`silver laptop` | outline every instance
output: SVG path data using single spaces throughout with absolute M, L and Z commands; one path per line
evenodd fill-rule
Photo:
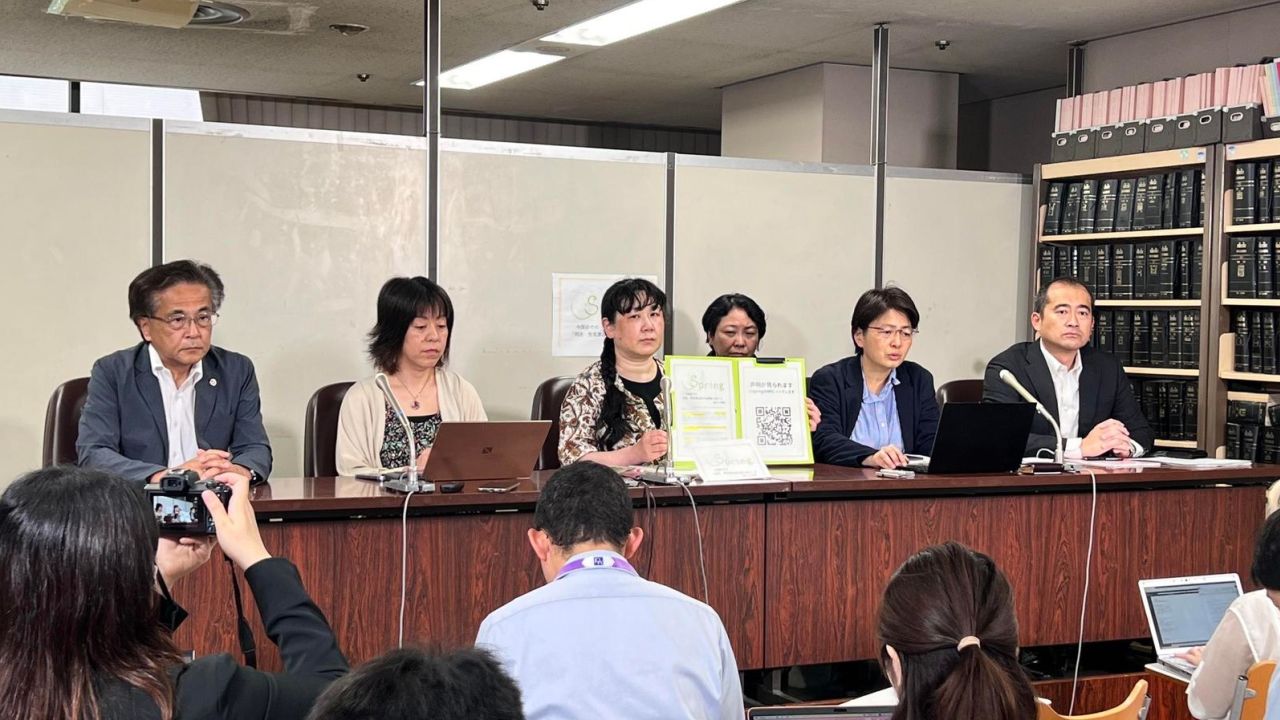
M 1236 573 L 1211 575 L 1139 580 L 1139 589 L 1148 621 L 1157 658 L 1162 665 L 1189 677 L 1195 667 L 1173 656 L 1188 649 L 1205 645 L 1222 619 L 1231 603 L 1242 594 L 1240 579 Z
M 786 718 L 790 720 L 829 720 L 833 718 L 852 718 L 862 720 L 891 720 L 895 706 L 792 706 L 761 707 L 748 709 L 746 717 L 750 720 L 760 720 L 768 718 Z

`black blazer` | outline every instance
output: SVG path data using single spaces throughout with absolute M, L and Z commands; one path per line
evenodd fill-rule
M 171 672 L 175 689 L 175 717 L 181 720 L 268 720 L 304 720 L 318 695 L 332 682 L 350 669 L 324 616 L 307 595 L 294 564 L 282 558 L 269 558 L 253 565 L 243 574 L 251 589 L 268 636 L 279 648 L 286 672 L 267 673 L 242 666 L 226 653 L 199 658 Z M 103 683 L 100 698 L 102 720 L 159 719 L 159 710 L 146 694 L 117 679 Z
M 1080 360 L 1083 364 L 1080 380 L 1079 436 L 1083 438 L 1099 423 L 1114 418 L 1126 426 L 1132 439 L 1149 452 L 1154 446 L 1154 433 L 1143 414 L 1121 365 L 1114 357 L 1091 346 L 1080 349 Z M 1059 418 L 1056 394 L 1048 366 L 1038 341 L 1017 343 L 991 360 L 985 371 L 983 402 L 1018 403 L 1026 401 L 999 378 L 1000 369 L 1008 369 L 1021 384 L 1030 391 L 1055 418 Z M 1026 445 L 1026 452 L 1029 457 L 1042 449 L 1053 449 L 1056 441 L 1050 422 L 1037 414 L 1034 419 Z
M 168 433 L 162 394 L 151 367 L 147 342 L 98 359 L 93 366 L 76 444 L 79 465 L 104 470 L 134 480 L 146 481 L 150 476 L 168 466 Z M 215 346 L 203 357 L 203 376 L 195 388 L 195 429 L 199 447 L 230 451 L 232 462 L 257 472 L 264 478 L 270 475 L 273 457 L 261 415 L 259 390 L 252 362 L 247 357 Z
M 850 439 L 860 413 L 864 386 L 860 360 L 857 356 L 842 359 L 819 369 L 810 380 L 808 395 L 821 411 L 821 421 L 813 435 L 815 462 L 847 466 L 860 466 L 865 459 L 879 450 L 857 443 Z M 938 424 L 939 414 L 932 374 L 913 362 L 903 362 L 897 369 L 898 385 L 893 389 L 906 453 L 927 454 L 932 450 Z

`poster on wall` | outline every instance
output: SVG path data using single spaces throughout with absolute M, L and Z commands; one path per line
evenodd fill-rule
M 646 275 L 552 273 L 552 357 L 594 357 L 600 355 L 604 338 L 601 322 L 601 300 L 608 287 L 623 277 L 639 277 L 658 284 L 657 276 Z

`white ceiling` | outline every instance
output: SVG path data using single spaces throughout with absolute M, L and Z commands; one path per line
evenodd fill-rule
M 1064 84 L 1068 44 L 1259 4 L 1257 0 L 746 0 L 740 4 L 610 46 L 481 89 L 443 92 L 444 108 L 499 114 L 715 128 L 720 124 L 720 87 L 818 62 L 870 64 L 872 24 L 890 21 L 893 66 L 962 73 L 962 99 L 997 97 Z M 422 92 L 409 84 L 420 77 L 424 0 L 231 0 L 252 12 L 253 19 L 236 28 L 169 30 L 48 16 L 48 0 L 3 0 L 0 4 L 0 73 L 328 99 L 372 105 L 418 105 Z M 527 0 L 442 0 L 442 65 L 447 69 L 625 4 L 629 0 L 551 0 L 548 10 L 537 12 Z M 368 24 L 369 32 L 346 38 L 326 28 L 336 22 Z M 938 38 L 952 41 L 944 53 L 933 46 Z M 358 82 L 357 73 L 370 73 L 368 82 Z

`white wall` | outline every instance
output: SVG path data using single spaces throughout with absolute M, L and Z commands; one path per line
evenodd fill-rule
M 1271 4 L 1090 42 L 1085 49 L 1083 89 L 1087 92 L 1213 70 L 1214 68 L 1242 63 L 1255 63 L 1265 56 L 1273 56 L 1280 52 L 1280 4 Z

